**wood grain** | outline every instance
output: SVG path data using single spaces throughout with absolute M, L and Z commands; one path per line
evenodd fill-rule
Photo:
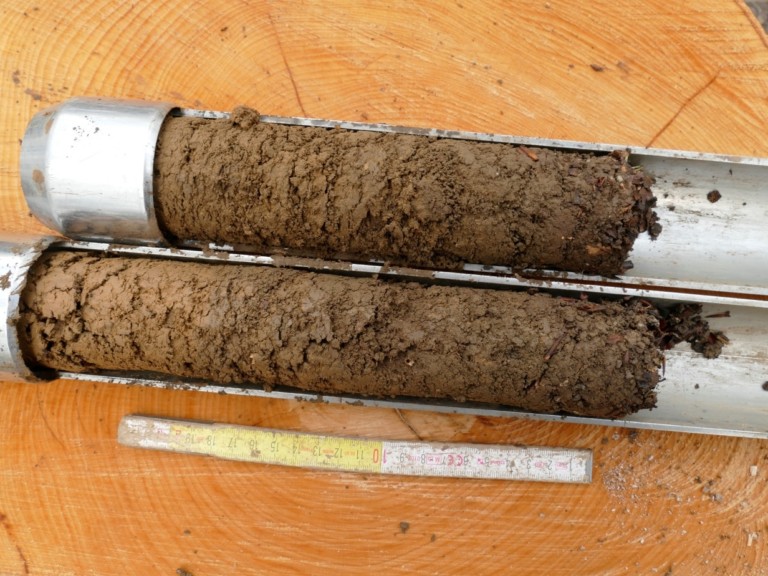
M 0 574 L 170 574 L 180 567 L 194 574 L 514 573 L 519 574 L 766 574 L 768 446 L 764 441 L 627 431 L 585 426 L 322 405 L 59 381 L 43 385 L 4 383 L 0 389 Z M 226 110 L 244 102 L 266 113 L 370 121 L 768 156 L 768 41 L 749 11 L 737 1 L 602 0 L 591 2 L 375 2 L 119 2 L 111 0 L 0 2 L 0 225 L 8 231 L 44 231 L 28 214 L 18 183 L 19 140 L 33 112 L 70 96 L 83 94 L 170 100 L 181 105 Z M 115 441 L 118 421 L 127 412 L 389 438 L 518 443 L 593 448 L 596 480 L 588 486 L 364 476 L 293 470 L 122 448 Z

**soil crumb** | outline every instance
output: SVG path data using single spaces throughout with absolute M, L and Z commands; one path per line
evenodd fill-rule
M 719 201 L 722 197 L 722 195 L 718 190 L 714 189 L 707 193 L 707 198 L 710 203 L 715 203 Z
M 660 323 L 658 312 L 639 301 L 598 303 L 534 293 L 396 282 L 246 265 L 183 262 L 146 258 L 106 257 L 83 252 L 55 251 L 44 254 L 32 268 L 23 295 L 18 325 L 23 353 L 30 366 L 81 372 L 100 370 L 148 371 L 227 384 L 262 384 L 267 387 L 286 386 L 319 393 L 345 393 L 379 397 L 404 396 L 512 406 L 531 411 L 613 418 L 656 405 L 655 391 L 663 356 L 659 347 Z
M 319 257 L 387 261 L 394 265 L 456 269 L 467 263 L 561 270 L 607 275 L 620 274 L 637 235 L 647 230 L 654 238 L 662 229 L 653 210 L 656 200 L 650 188 L 654 179 L 628 163 L 626 152 L 598 155 L 512 145 L 349 130 L 260 123 L 257 111 L 238 107 L 228 119 L 168 117 L 160 133 L 155 158 L 154 193 L 159 224 L 169 239 L 232 244 L 266 252 L 282 249 Z

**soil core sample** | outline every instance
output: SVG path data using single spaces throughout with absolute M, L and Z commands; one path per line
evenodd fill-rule
M 403 396 L 500 404 L 543 413 L 567 413 L 599 417 L 618 417 L 655 405 L 655 390 L 662 362 L 656 309 L 640 303 L 596 303 L 541 294 L 378 280 L 245 265 L 199 263 L 147 258 L 105 257 L 85 252 L 46 252 L 30 270 L 17 324 L 24 356 L 29 366 L 79 372 L 104 370 L 147 371 L 224 383 L 287 386 L 318 393 L 345 393 L 379 397 Z
M 227 120 L 169 116 L 160 132 L 155 157 L 154 193 L 158 222 L 168 238 L 238 245 L 264 251 L 287 250 L 320 257 L 386 261 L 393 265 L 453 269 L 468 263 L 615 275 L 624 272 L 626 259 L 638 234 L 647 231 L 654 237 L 662 230 L 653 211 L 652 178 L 627 163 L 627 153 L 597 155 L 501 144 L 406 135 L 261 123 L 256 111 L 238 107 Z

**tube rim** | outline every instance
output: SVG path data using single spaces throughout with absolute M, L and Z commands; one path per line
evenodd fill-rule
M 1 234 L 0 239 L 0 319 L 5 318 L 0 323 L 0 380 L 9 381 L 25 382 L 46 380 L 45 376 L 30 369 L 24 360 L 18 334 L 18 325 L 21 296 L 27 281 L 29 270 L 42 254 L 57 238 L 50 236 L 28 235 L 18 234 Z

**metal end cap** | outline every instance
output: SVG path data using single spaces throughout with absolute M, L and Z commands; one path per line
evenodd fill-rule
M 75 98 L 46 109 L 36 114 L 28 124 L 21 147 L 20 169 L 23 192 L 33 214 L 48 226 L 70 238 L 88 241 L 103 241 L 136 244 L 164 244 L 165 240 L 157 224 L 153 196 L 153 163 L 158 136 L 164 120 L 175 105 L 167 103 L 91 98 Z

